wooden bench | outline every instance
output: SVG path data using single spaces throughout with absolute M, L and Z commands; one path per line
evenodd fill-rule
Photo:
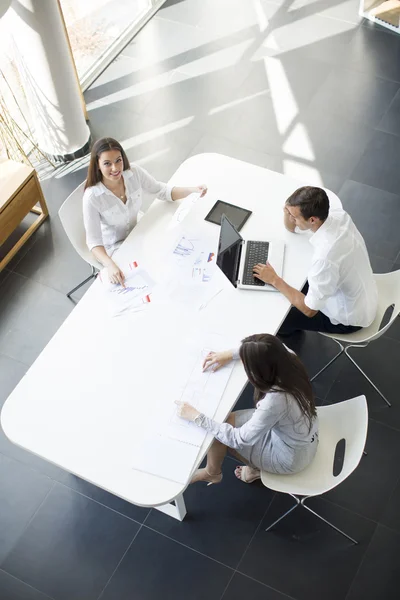
M 0 273 L 22 246 L 48 216 L 48 210 L 35 169 L 24 164 L 7 160 L 0 163 L 0 247 L 6 241 L 30 211 L 38 215 L 36 219 L 0 262 Z

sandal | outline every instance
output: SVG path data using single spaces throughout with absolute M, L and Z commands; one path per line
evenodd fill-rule
M 251 467 L 245 466 L 236 467 L 234 472 L 236 477 L 242 481 L 249 484 L 253 482 L 258 479 L 261 479 L 261 475 L 260 470 L 256 469 L 252 469 Z
M 215 476 L 211 476 L 205 468 L 203 469 L 197 469 L 191 480 L 191 483 L 200 482 L 207 482 L 207 486 L 209 486 L 215 483 L 219 483 L 221 482 L 223 477 L 223 473 L 222 472 Z M 196 477 L 203 473 L 204 471 L 207 476 L 208 476 L 208 479 L 196 479 Z

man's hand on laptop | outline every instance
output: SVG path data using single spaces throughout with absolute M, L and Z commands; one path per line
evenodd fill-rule
M 259 263 L 253 267 L 253 272 L 255 277 L 256 277 L 265 283 L 275 286 L 277 279 L 279 279 L 277 274 L 271 265 L 267 262 L 266 264 Z

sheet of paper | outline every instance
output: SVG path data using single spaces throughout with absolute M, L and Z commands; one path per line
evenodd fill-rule
M 212 348 L 207 347 L 200 350 L 195 359 L 191 373 L 178 399 L 183 402 L 189 403 L 202 413 L 212 419 L 217 409 L 225 389 L 234 366 L 233 361 L 224 367 L 215 372 L 208 370 L 203 372 L 203 363 L 205 358 Z M 207 432 L 193 423 L 180 418 L 177 414 L 177 406 L 174 404 L 171 411 L 171 415 L 168 425 L 162 430 L 165 435 L 174 439 L 179 440 L 187 444 L 192 444 L 200 447 L 205 439 Z
M 169 228 L 174 227 L 183 221 L 186 216 L 200 197 L 200 193 L 191 193 L 186 198 L 181 201 L 179 206 L 172 217 L 171 222 Z
M 138 266 L 136 262 L 132 262 L 126 267 L 121 269 L 125 276 L 125 287 L 119 284 L 113 284 L 109 281 L 106 269 L 103 269 L 100 273 L 100 278 L 107 296 L 110 312 L 114 317 L 128 311 L 144 310 L 151 302 L 151 295 L 155 285 L 154 281 L 146 270 Z
M 199 450 L 207 434 L 205 430 L 177 416 L 177 407 L 174 400 L 179 399 L 190 403 L 209 417 L 213 417 L 219 405 L 234 365 L 234 361 L 216 372 L 210 371 L 203 372 L 202 367 L 204 359 L 210 350 L 218 351 L 233 345 L 222 336 L 217 334 L 206 334 L 201 333 L 198 338 L 185 345 L 184 351 L 181 355 L 179 364 L 183 371 L 184 376 L 174 384 L 167 396 L 161 389 L 157 403 L 153 403 L 147 417 L 142 419 L 140 430 L 131 453 L 130 463 L 133 468 L 184 484 L 188 481 L 198 456 Z
M 199 447 L 182 443 L 176 440 L 160 435 L 153 435 L 139 440 L 133 449 L 133 458 L 131 462 L 132 468 L 166 479 L 179 483 L 183 485 L 187 483 L 199 452 Z
M 216 295 L 219 290 L 210 285 L 216 269 L 216 254 L 213 241 L 197 238 L 187 233 L 181 233 L 175 241 L 166 262 L 166 274 L 164 283 L 166 291 L 173 301 L 181 303 L 194 309 L 200 309 L 206 300 Z

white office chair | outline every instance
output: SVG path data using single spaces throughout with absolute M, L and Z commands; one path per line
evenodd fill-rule
M 83 182 L 72 192 L 64 202 L 59 210 L 59 217 L 66 233 L 71 243 L 77 252 L 91 267 L 92 271 L 91 275 L 67 293 L 67 297 L 69 297 L 82 286 L 96 276 L 97 273 L 103 266 L 97 261 L 89 250 L 86 244 L 86 232 L 84 227 L 82 201 L 84 190 L 84 186 L 85 182 Z
M 354 543 L 359 543 L 306 505 L 305 501 L 312 497 L 321 495 L 337 486 L 353 472 L 359 463 L 363 453 L 366 440 L 368 425 L 368 411 L 365 395 L 332 405 L 318 407 L 317 412 L 319 420 L 319 442 L 317 451 L 314 459 L 310 466 L 298 474 L 288 475 L 278 475 L 262 472 L 261 477 L 262 483 L 271 490 L 289 494 L 297 503 L 267 528 L 267 532 L 300 505 Z M 342 468 L 339 474 L 335 475 L 333 471 L 335 453 L 338 442 L 345 439 L 344 458 Z
M 82 201 L 85 181 L 74 190 L 64 202 L 59 210 L 59 217 L 66 233 L 71 243 L 77 252 L 91 267 L 92 271 L 91 275 L 66 294 L 68 298 L 77 290 L 97 275 L 98 271 L 104 267 L 97 261 L 93 255 L 89 250 L 86 243 L 86 233 L 83 220 L 83 208 Z M 138 221 L 142 218 L 143 212 L 140 211 L 138 215 Z
M 322 368 L 317 374 L 312 377 L 311 381 L 313 381 L 324 371 L 344 352 L 369 383 L 378 393 L 390 408 L 391 404 L 387 399 L 368 377 L 356 362 L 349 354 L 349 349 L 353 347 L 364 348 L 371 342 L 377 339 L 385 333 L 400 313 L 400 269 L 391 273 L 374 275 L 378 290 L 378 307 L 377 314 L 374 321 L 370 326 L 350 334 L 334 334 L 322 333 L 320 334 L 332 339 L 339 345 L 340 349 L 339 353 Z M 393 310 L 389 322 L 380 329 L 383 317 L 387 309 L 393 305 Z

